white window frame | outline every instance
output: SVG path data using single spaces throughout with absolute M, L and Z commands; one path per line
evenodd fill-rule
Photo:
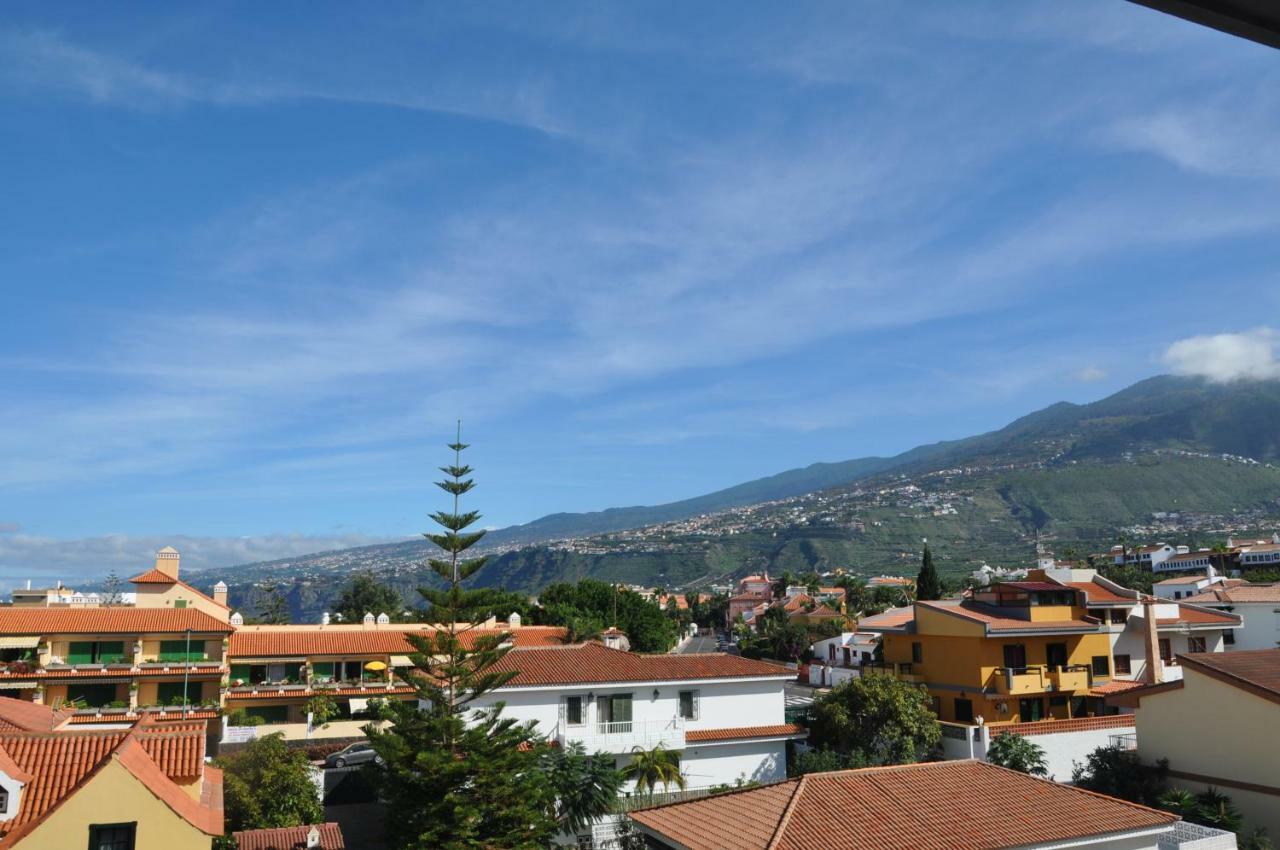
M 700 690 L 696 689 L 684 689 L 677 692 L 677 714 L 687 721 L 697 722 L 700 718 Z M 682 711 L 682 695 L 686 693 L 691 694 L 691 717 L 684 717 Z

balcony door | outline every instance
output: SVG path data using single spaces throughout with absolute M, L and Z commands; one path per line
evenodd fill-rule
M 1043 702 L 1041 698 L 1025 698 L 1019 700 L 1019 718 L 1020 722 L 1034 722 L 1044 719 Z
M 1066 643 L 1051 643 L 1046 646 L 1046 659 L 1047 665 L 1050 670 L 1065 668 L 1068 664 L 1068 652 Z
M 1026 648 L 1024 644 L 1005 644 L 1003 647 L 1003 655 L 1004 667 L 1019 670 L 1026 669 L 1027 663 Z
M 632 694 L 615 694 L 607 696 L 600 697 L 598 701 L 598 714 L 602 732 L 607 734 L 628 733 L 632 732 L 633 708 Z

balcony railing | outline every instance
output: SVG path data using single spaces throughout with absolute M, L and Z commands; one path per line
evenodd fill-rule
M 666 720 L 625 721 L 576 725 L 561 724 L 557 731 L 557 738 L 562 746 L 574 742 L 582 743 L 588 752 L 626 753 L 636 748 L 647 749 L 659 746 L 669 749 L 685 749 L 685 723 L 682 718 L 674 717 Z
M 1057 691 L 1067 691 L 1071 692 L 1088 689 L 1090 682 L 1090 673 L 1087 665 L 1072 665 L 1051 668 L 1041 665 L 1025 667 L 1001 667 L 996 669 L 993 675 L 993 689 L 998 693 L 1004 695 L 1030 694 Z

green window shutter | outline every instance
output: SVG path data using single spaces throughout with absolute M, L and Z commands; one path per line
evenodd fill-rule
M 160 641 L 159 661 L 199 661 L 205 659 L 204 646 L 204 641 L 193 640 L 190 644 L 190 654 L 187 650 L 187 641 L 184 639 Z
M 302 679 L 302 663 L 288 663 L 284 665 L 286 679 L 287 678 L 292 681 L 297 682 Z
M 98 660 L 102 663 L 116 663 L 126 660 L 132 660 L 125 658 L 124 645 L 124 641 L 105 641 L 97 643 L 97 650 Z
M 66 659 L 67 663 L 72 664 L 85 664 L 92 663 L 94 651 L 94 643 L 91 641 L 87 642 L 71 642 L 69 652 Z
M 188 601 L 184 599 L 179 599 L 174 601 L 174 608 L 179 609 L 183 609 L 188 607 Z
M 234 664 L 230 666 L 230 679 L 235 680 L 242 680 L 249 683 L 251 676 L 251 666 L 247 664 Z
M 314 680 L 325 681 L 329 681 L 333 680 L 334 666 L 333 662 L 312 662 L 312 676 Z

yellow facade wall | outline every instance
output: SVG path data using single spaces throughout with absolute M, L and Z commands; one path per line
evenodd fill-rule
M 210 850 L 213 838 L 198 830 L 174 812 L 119 763 L 112 759 L 77 792 L 67 799 L 17 845 L 32 850 L 83 850 L 88 844 L 90 825 L 137 822 L 135 850 Z
M 1172 770 L 1280 789 L 1280 736 L 1275 731 L 1280 725 L 1280 705 L 1200 673 L 1185 665 L 1182 688 L 1142 697 L 1135 716 L 1140 758 L 1149 764 L 1166 757 Z M 1216 786 L 1231 799 L 1246 820 L 1246 828 L 1265 827 L 1272 836 L 1280 835 L 1280 796 L 1231 787 L 1224 783 Z M 1174 777 L 1169 783 L 1198 792 L 1206 785 Z M 1213 730 L 1209 738 L 1196 731 Z
M 140 608 L 152 608 L 175 607 L 175 603 L 185 602 L 185 607 L 197 609 L 226 623 L 230 616 L 230 611 L 205 596 L 179 584 L 166 585 L 160 584 L 136 584 L 136 606 Z

